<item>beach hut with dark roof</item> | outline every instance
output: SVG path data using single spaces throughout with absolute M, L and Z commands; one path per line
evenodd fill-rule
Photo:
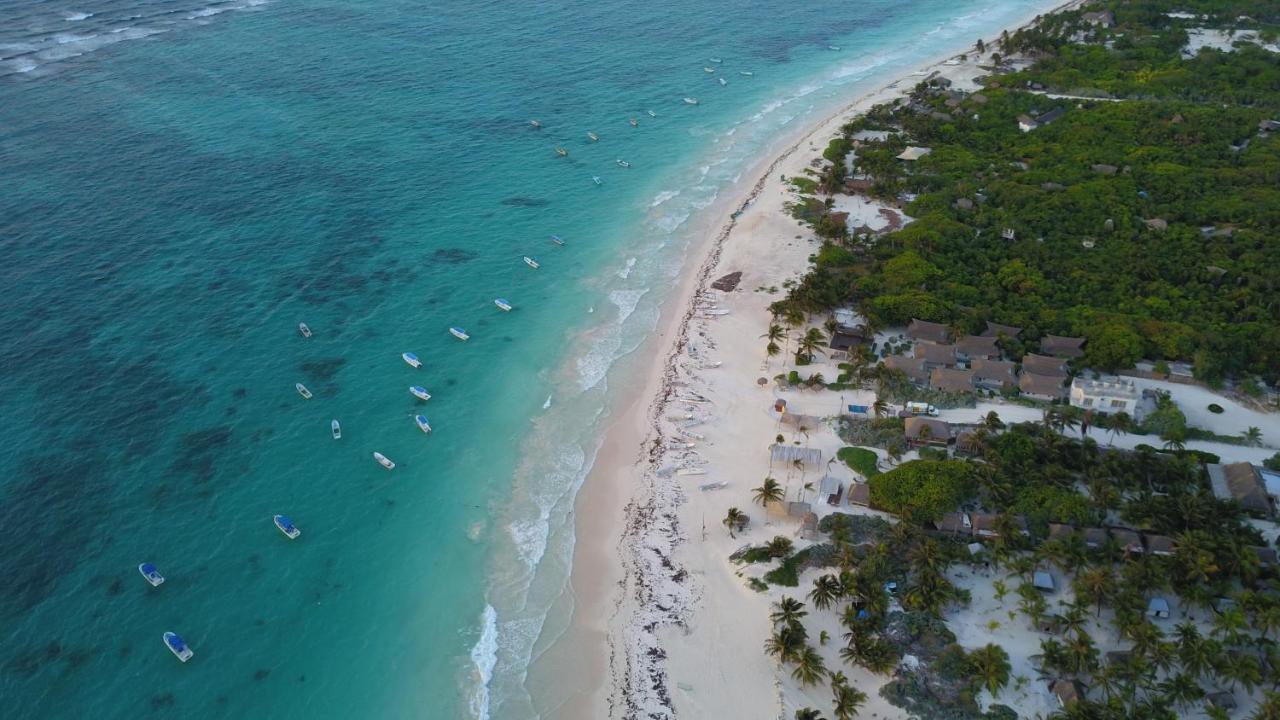
M 904 435 L 909 445 L 915 447 L 926 445 L 946 446 L 951 438 L 950 424 L 940 419 L 917 416 L 904 418 Z
M 1066 524 L 1053 523 L 1049 523 L 1047 539 L 1057 541 L 1063 541 L 1075 533 L 1075 529 L 1071 526 Z
M 1160 596 L 1153 596 L 1149 601 L 1147 611 L 1147 616 L 1158 619 L 1167 619 L 1170 615 L 1170 607 L 1167 599 Z
M 1144 535 L 1147 552 L 1154 556 L 1172 556 L 1176 550 L 1176 546 L 1171 537 L 1161 535 L 1148 534 Z
M 1100 549 L 1106 544 L 1108 537 L 1107 532 L 1101 528 L 1086 528 L 1081 531 L 1083 536 L 1085 545 L 1087 549 Z
M 1085 694 L 1084 686 L 1078 681 L 1060 678 L 1050 683 L 1050 691 L 1056 698 L 1060 706 L 1065 709 L 1074 705 L 1084 698 Z
M 938 344 L 927 342 L 916 342 L 913 348 L 914 358 L 923 359 L 925 369 L 930 370 L 941 367 L 950 368 L 956 365 L 955 347 L 949 344 Z
M 939 368 L 932 369 L 930 376 L 930 386 L 935 389 L 953 393 L 964 393 L 973 392 L 974 388 L 973 375 L 971 371 L 951 368 Z
M 948 343 L 950 339 L 950 332 L 945 324 L 913 319 L 907 328 L 907 336 L 914 340 L 938 343 Z
M 1125 528 L 1109 528 L 1110 537 L 1116 542 L 1123 552 L 1130 555 L 1137 554 L 1141 554 L 1145 552 L 1141 537 L 1138 532 Z
M 912 383 L 921 386 L 927 386 L 929 382 L 929 372 L 925 368 L 925 361 L 921 358 L 909 358 L 898 354 L 884 358 L 883 363 L 886 368 L 903 372 Z
M 1264 569 L 1274 568 L 1277 564 L 1277 554 L 1276 549 L 1264 546 L 1249 546 L 1254 553 L 1258 560 L 1259 568 Z
M 1012 339 L 1017 338 L 1023 329 L 1015 326 L 1001 324 L 987 321 L 986 328 L 982 334 L 987 337 L 998 337 L 1003 335 Z
M 867 343 L 866 337 L 860 333 L 841 329 L 834 333 L 829 341 L 830 357 L 837 360 L 848 358 L 852 350 Z
M 955 355 L 960 361 L 969 362 L 978 358 L 988 359 L 998 357 L 1000 352 L 996 345 L 997 337 L 988 336 L 965 335 L 958 340 L 955 345 Z
M 1237 708 L 1237 703 L 1232 693 L 1225 691 L 1218 691 L 1209 693 L 1204 696 L 1204 700 L 1207 706 L 1218 708 L 1229 713 Z
M 1249 462 L 1239 462 L 1222 465 L 1210 465 L 1208 468 L 1213 494 L 1220 499 L 1236 500 L 1246 512 L 1257 516 L 1270 517 L 1274 510 L 1271 498 L 1267 493 L 1260 472 Z
M 857 505 L 866 507 L 870 507 L 870 487 L 868 483 L 855 483 L 850 486 L 848 493 L 848 502 L 852 505 Z
M 1036 399 L 1049 401 L 1062 399 L 1066 397 L 1066 389 L 1063 384 L 1065 376 L 1042 375 L 1030 372 L 1023 372 L 1019 379 L 1019 388 L 1023 395 Z
M 819 496 L 825 496 L 828 504 L 834 506 L 840 505 L 844 490 L 844 484 L 840 479 L 827 474 L 821 479 L 819 487 Z
M 1015 366 L 1013 362 L 1000 360 L 993 360 L 978 358 L 970 361 L 974 384 L 978 387 L 991 390 L 1003 390 L 1012 388 L 1018 383 L 1014 371 Z
M 1042 355 L 1028 353 L 1021 359 L 1022 371 L 1043 375 L 1065 376 L 1067 371 L 1066 363 L 1063 359 Z
M 940 532 L 957 535 L 968 535 L 972 534 L 972 524 L 968 514 L 961 512 L 952 512 L 950 513 L 945 513 L 933 522 L 935 529 Z
M 1084 338 L 1069 337 L 1050 335 L 1046 335 L 1041 339 L 1040 346 L 1041 352 L 1046 355 L 1065 358 L 1077 358 L 1084 355 L 1083 346 L 1085 342 Z
M 1056 590 L 1056 585 L 1052 574 L 1044 570 L 1037 570 L 1033 572 L 1033 586 L 1039 591 L 1051 593 Z

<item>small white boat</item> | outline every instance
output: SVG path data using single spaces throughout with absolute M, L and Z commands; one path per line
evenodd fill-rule
M 278 514 L 273 516 L 273 521 L 276 526 L 284 535 L 290 539 L 297 539 L 301 534 L 299 529 L 292 523 L 290 519 L 283 515 Z
M 712 58 L 708 58 L 710 62 L 715 63 L 717 64 L 722 63 L 722 59 L 714 57 L 710 57 Z
M 739 74 L 743 76 L 749 77 L 753 77 L 754 73 L 750 71 L 740 71 Z
M 336 440 L 341 439 L 342 433 L 340 423 L 336 418 L 331 421 L 331 431 L 333 439 Z
M 450 328 L 449 327 L 449 332 L 455 337 L 463 341 L 469 340 L 469 336 L 464 329 L 455 326 Z
M 635 118 L 630 118 L 628 122 L 633 127 L 638 127 L 638 120 Z
M 826 49 L 834 51 L 839 51 L 841 48 L 838 46 L 832 45 L 828 45 Z
M 727 481 L 721 481 L 699 485 L 699 490 L 704 492 L 718 490 L 726 488 L 728 485 Z
M 598 186 L 604 184 L 599 176 L 593 176 L 592 180 Z
M 300 395 L 305 399 L 312 399 L 313 395 L 302 383 L 296 383 L 295 388 Z
M 722 77 L 718 79 L 719 83 L 722 87 L 727 85 L 727 81 Z
M 530 120 L 530 125 L 535 129 L 541 128 L 541 124 L 538 120 L 534 119 L 535 120 Z
M 427 418 L 423 415 L 416 415 L 414 419 L 417 426 L 426 434 L 430 434 L 432 430 Z
M 704 67 L 704 72 L 709 73 L 714 73 L 716 69 L 709 67 Z
M 565 246 L 565 241 L 557 235 L 551 235 L 550 238 L 551 242 L 555 244 L 561 246 Z
M 652 118 L 656 118 L 658 116 L 657 115 L 654 111 L 650 110 L 646 110 L 647 114 Z
M 420 368 L 422 363 L 414 353 L 406 352 L 402 354 L 402 358 L 409 366 L 416 368 Z
M 165 579 L 154 564 L 150 563 L 141 563 L 138 567 L 139 571 L 147 582 L 153 587 L 157 587 L 164 583 Z
M 540 266 L 538 262 L 528 256 L 524 256 L 523 260 L 525 264 L 534 269 L 538 269 Z
M 568 150 L 563 147 L 557 147 L 555 150 L 556 154 L 561 157 L 564 157 L 568 155 Z
M 185 663 L 193 657 L 194 653 L 190 648 L 176 633 L 166 631 L 163 635 L 163 640 L 166 646 L 180 661 Z
M 298 323 L 298 329 L 300 333 L 304 338 L 308 338 L 312 337 L 312 331 L 306 323 Z
M 624 168 L 630 168 L 631 164 L 630 163 L 620 159 L 619 158 L 616 162 L 617 165 Z
M 587 132 L 588 138 L 593 142 L 599 141 L 599 137 L 593 132 Z
M 699 101 L 695 98 L 689 97 L 685 97 L 683 100 L 684 103 L 690 105 L 698 105 Z
M 424 401 L 431 400 L 431 395 L 423 386 L 411 386 L 408 391 L 416 397 Z
M 510 312 L 513 308 L 511 304 L 506 300 L 502 298 L 496 298 L 494 301 L 495 306 L 501 310 L 505 312 Z
M 389 470 L 393 470 L 395 467 L 395 463 L 381 453 L 377 451 L 373 452 L 373 457 L 380 465 Z
M 675 471 L 677 476 L 690 476 L 705 475 L 707 471 L 701 468 L 686 468 Z

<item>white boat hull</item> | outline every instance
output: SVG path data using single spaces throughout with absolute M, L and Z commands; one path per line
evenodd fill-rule
M 396 467 L 395 463 L 385 456 L 378 452 L 374 452 L 373 456 L 376 461 L 385 468 L 392 471 Z

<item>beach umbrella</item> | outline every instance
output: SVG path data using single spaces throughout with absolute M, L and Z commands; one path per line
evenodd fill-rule
M 762 387 L 768 384 L 769 380 L 765 377 L 761 377 L 756 380 L 758 385 Z

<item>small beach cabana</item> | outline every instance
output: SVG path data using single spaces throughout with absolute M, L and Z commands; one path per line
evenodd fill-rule
M 998 337 L 1002 335 L 1006 336 L 1012 339 L 1016 339 L 1021 334 L 1021 328 L 1015 326 L 1005 325 L 987 321 L 986 328 L 982 334 L 988 337 Z
M 1038 590 L 1048 593 L 1052 593 L 1056 590 L 1056 586 L 1053 577 L 1048 571 L 1038 570 L 1033 573 L 1033 586 Z
M 806 448 L 794 445 L 780 444 L 774 444 L 771 448 L 771 463 L 776 463 L 786 466 L 792 465 L 798 460 L 803 466 L 811 468 L 820 466 L 822 462 L 822 450 L 815 448 Z
M 908 146 L 903 152 L 896 156 L 898 159 L 906 161 L 915 161 L 931 153 L 931 148 L 918 147 L 914 146 Z
M 1083 347 L 1085 338 L 1067 337 L 1050 335 L 1046 335 L 1040 340 L 1041 352 L 1045 355 L 1066 358 L 1078 358 L 1084 354 Z
M 826 498 L 826 502 L 830 505 L 835 506 L 840 506 L 844 490 L 844 484 L 840 479 L 827 475 L 822 478 L 819 487 L 819 495 Z
M 848 502 L 853 505 L 857 505 L 866 507 L 870 507 L 870 493 L 869 484 L 865 483 L 855 483 L 850 486 L 848 493 Z
M 1170 615 L 1170 607 L 1168 602 L 1164 597 L 1156 596 L 1150 599 L 1148 605 L 1147 616 L 1158 619 L 1167 619 Z
M 1085 693 L 1084 687 L 1077 681 L 1060 678 L 1052 682 L 1050 686 L 1051 693 L 1056 697 L 1059 704 L 1062 708 L 1068 708 L 1075 704 L 1084 697 Z

